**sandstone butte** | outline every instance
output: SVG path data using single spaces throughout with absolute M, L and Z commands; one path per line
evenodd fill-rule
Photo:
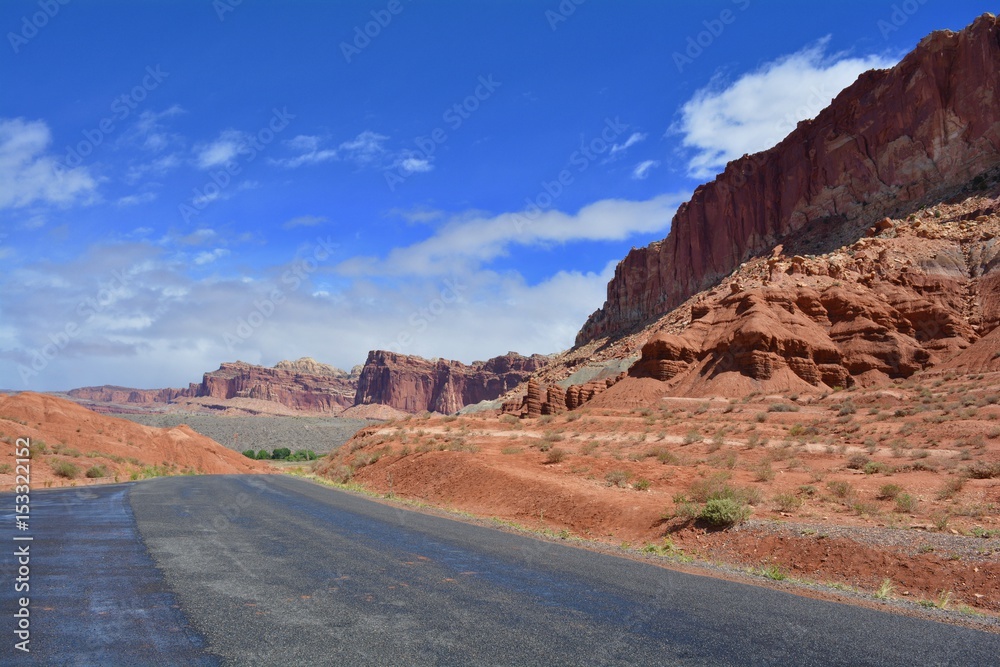
M 801 122 L 784 140 L 771 149 L 730 162 L 715 180 L 696 189 L 690 200 L 678 209 L 666 239 L 632 251 L 618 264 L 603 307 L 592 314 L 577 336 L 577 345 L 637 330 L 666 314 L 698 292 L 711 288 L 747 261 L 783 243 L 792 254 L 822 253 L 839 247 L 862 228 L 888 216 L 904 215 L 981 175 L 1000 161 L 1000 26 L 995 16 L 986 13 L 961 32 L 937 31 L 928 36 L 893 69 L 869 71 L 842 92 L 815 119 Z
M 339 414 L 351 407 L 378 405 L 407 412 L 455 412 L 467 405 L 495 399 L 519 385 L 548 361 L 541 355 L 526 357 L 513 353 L 467 365 L 457 361 L 434 360 L 382 351 L 372 351 L 364 366 L 357 366 L 349 373 L 306 357 L 295 361 L 280 361 L 273 369 L 241 362 L 223 363 L 218 370 L 205 373 L 201 383 L 191 383 L 187 389 L 137 389 L 113 386 L 87 387 L 70 390 L 67 394 L 74 400 L 96 403 L 94 409 L 112 409 L 99 404 L 114 404 L 116 412 L 123 405 L 149 405 L 159 403 L 183 403 L 185 399 L 215 399 L 214 406 L 264 410 L 264 401 L 298 412 L 313 414 Z M 188 401 L 189 407 L 196 409 L 198 404 Z M 356 416 L 368 413 L 355 409 Z
M 457 361 L 443 360 L 432 361 L 382 350 L 377 350 L 369 353 L 358 382 L 355 405 L 381 404 L 412 413 L 426 411 L 445 413 L 453 413 L 468 405 L 495 399 L 526 381 L 531 374 L 540 369 L 547 363 L 547 358 L 540 355 L 525 357 L 512 352 L 505 355 L 467 365 Z
M 185 398 L 211 398 L 223 401 L 236 398 L 253 399 L 277 403 L 293 410 L 314 413 L 338 413 L 353 404 L 357 377 L 356 370 L 349 373 L 308 358 L 303 358 L 295 361 L 281 361 L 273 368 L 258 366 L 239 361 L 221 364 L 218 370 L 205 373 L 201 383 L 191 383 L 187 389 L 136 389 L 111 386 L 87 387 L 70 390 L 67 394 L 75 400 L 94 401 L 103 403 L 130 404 L 170 403 Z

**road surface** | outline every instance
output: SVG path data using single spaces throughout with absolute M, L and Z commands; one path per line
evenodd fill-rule
M 4 545 L 0 589 L 2 664 L 63 665 L 779 665 L 996 665 L 1000 651 L 999 635 L 798 596 L 779 591 L 680 573 L 647 564 L 396 508 L 288 476 L 165 477 L 131 484 L 32 493 L 31 654 L 13 650 L 16 564 Z M 0 540 L 13 545 L 13 495 L 0 495 Z

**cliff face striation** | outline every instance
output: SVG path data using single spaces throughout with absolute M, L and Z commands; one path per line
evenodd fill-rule
M 447 360 L 432 361 L 417 357 L 379 350 L 370 352 L 359 379 L 354 405 L 381 404 L 412 413 L 426 411 L 453 413 L 468 405 L 497 398 L 527 380 L 530 375 L 547 364 L 547 358 L 540 355 L 526 357 L 513 353 L 469 365 Z
M 630 252 L 618 266 L 608 289 L 606 304 L 589 318 L 577 337 L 577 346 L 647 324 L 677 307 L 689 297 L 716 284 L 750 258 L 766 254 L 780 242 L 795 253 L 823 254 L 857 239 L 864 228 L 880 218 L 899 215 L 973 180 L 1000 162 L 1000 21 L 986 13 L 961 32 L 941 31 L 929 35 L 893 69 L 864 73 L 813 120 L 802 122 L 789 136 L 770 150 L 733 161 L 714 181 L 700 187 L 675 215 L 669 235 L 664 240 Z
M 218 370 L 205 374 L 200 385 L 191 385 L 195 397 L 211 397 L 219 399 L 246 398 L 275 402 L 296 410 L 308 412 L 339 412 L 353 404 L 355 385 L 351 382 L 348 374 L 338 369 L 336 374 L 318 374 L 278 368 L 268 368 L 240 362 L 222 364 Z
M 353 404 L 360 366 L 349 373 L 308 358 L 304 358 L 294 361 L 281 361 L 273 369 L 239 361 L 222 364 L 218 370 L 205 373 L 201 383 L 192 383 L 186 389 L 160 389 L 146 390 L 109 386 L 79 388 L 69 391 L 67 395 L 76 400 L 121 404 L 171 403 L 179 399 L 209 397 L 221 400 L 244 398 L 274 402 L 297 411 L 321 413 L 338 413 Z

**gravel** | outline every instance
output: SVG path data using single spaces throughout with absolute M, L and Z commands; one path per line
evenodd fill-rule
M 337 449 L 361 428 L 379 422 L 368 420 L 327 417 L 286 417 L 282 416 L 234 417 L 187 413 L 171 413 L 158 415 L 116 415 L 134 422 L 155 427 L 172 427 L 185 424 L 197 432 L 213 439 L 228 448 L 241 452 L 248 449 L 272 451 L 276 448 L 286 447 L 292 450 L 309 449 L 321 455 Z

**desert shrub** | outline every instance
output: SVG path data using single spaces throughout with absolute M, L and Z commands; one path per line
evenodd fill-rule
M 755 415 L 755 419 L 758 423 L 762 423 L 766 422 L 768 416 L 766 412 L 762 412 Z
M 505 455 L 511 455 L 519 453 L 524 450 L 520 447 L 510 446 L 502 449 L 501 453 Z
M 775 476 L 775 473 L 769 461 L 765 460 L 760 463 L 754 470 L 754 480 L 760 482 L 765 482 L 773 480 Z
M 988 479 L 996 477 L 1000 477 L 1000 463 L 995 463 L 977 462 L 970 465 L 967 470 L 968 476 L 974 479 Z
M 944 487 L 937 492 L 937 498 L 942 500 L 947 499 L 951 499 L 961 491 L 964 486 L 966 478 L 961 476 L 949 480 L 945 483 Z
M 850 415 L 856 413 L 857 409 L 853 402 L 848 400 L 840 404 L 838 411 L 838 416 L 845 416 Z
M 104 465 L 96 465 L 91 467 L 86 471 L 85 476 L 92 479 L 97 478 L 108 477 L 109 473 L 107 469 Z
M 567 452 L 559 447 L 555 447 L 548 451 L 545 460 L 545 464 L 553 464 L 562 462 L 565 459 Z
M 354 469 L 350 466 L 345 464 L 341 464 L 336 467 L 327 473 L 327 476 L 336 483 L 345 484 L 353 477 Z
M 776 507 L 783 512 L 792 512 L 799 508 L 802 504 L 802 500 L 793 494 L 784 493 L 776 495 L 774 499 Z
M 860 515 L 877 515 L 880 509 L 878 505 L 872 502 L 856 501 L 851 504 L 851 508 Z
M 580 453 L 584 455 L 591 455 L 597 450 L 599 445 L 597 441 L 591 440 L 582 445 L 580 449 Z
M 831 481 L 827 483 L 827 488 L 837 497 L 842 499 L 847 497 L 852 493 L 852 488 L 849 482 L 845 481 Z
M 889 466 L 883 463 L 875 461 L 868 461 L 864 466 L 862 470 L 867 475 L 879 473 L 891 474 L 892 471 Z
M 10 474 L 13 470 L 13 465 L 4 463 L 6 464 L 0 464 L 0 474 Z
M 913 496 L 907 493 L 900 493 L 895 499 L 896 511 L 902 513 L 912 513 L 916 510 L 918 503 L 917 499 Z
M 633 488 L 638 491 L 643 491 L 648 489 L 651 485 L 651 481 L 645 478 L 640 478 L 633 484 Z
M 800 410 L 799 406 L 790 404 L 780 403 L 775 403 L 769 405 L 767 409 L 768 412 L 776 412 L 780 413 L 789 412 L 797 412 Z
M 708 499 L 698 517 L 714 526 L 726 526 L 740 523 L 748 518 L 752 511 L 750 507 L 736 499 L 725 497 Z
M 80 472 L 79 468 L 75 465 L 67 461 L 59 461 L 52 464 L 52 470 L 56 476 L 73 479 L 79 476 Z
M 632 476 L 632 473 L 628 471 L 617 469 L 608 472 L 605 476 L 605 479 L 609 486 L 615 486 L 621 488 L 626 488 Z
M 499 418 L 499 422 L 512 425 L 521 423 L 518 417 L 511 414 L 504 414 Z
M 864 454 L 854 454 L 848 459 L 847 468 L 860 470 L 864 469 L 865 465 L 869 463 L 870 459 Z
M 692 428 L 685 436 L 683 440 L 683 444 L 688 445 L 698 442 L 702 441 L 702 437 L 700 433 L 696 430 Z
M 896 484 L 885 484 L 880 487 L 876 497 L 883 500 L 895 500 L 903 491 L 902 487 Z

